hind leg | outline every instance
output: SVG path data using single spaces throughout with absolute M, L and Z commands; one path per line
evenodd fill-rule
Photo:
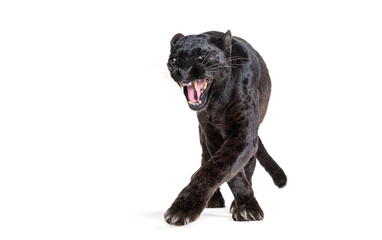
M 220 189 L 219 187 L 213 195 L 208 202 L 207 206 L 205 207 L 210 208 L 224 208 L 225 206 L 225 202 L 223 197 L 220 191 Z
M 251 185 L 252 185 L 252 176 L 254 172 L 256 165 L 256 158 L 257 157 L 253 156 L 245 167 L 244 170 L 245 170 L 245 174 L 247 178 Z
M 232 204 L 231 208 L 232 214 L 232 218 L 236 221 L 246 221 L 261 220 L 264 218 L 264 214 L 255 197 L 252 189 L 251 184 L 248 180 L 244 172 L 244 171 L 238 173 L 235 177 L 228 182 L 228 184 L 235 198 L 234 202 Z
M 244 169 L 245 176 L 251 186 L 252 184 L 252 176 L 254 172 L 256 164 L 256 158 L 255 156 L 251 158 L 247 164 Z M 230 207 L 230 212 L 233 213 L 234 209 L 236 206 L 236 204 L 235 199 L 234 199 Z
M 252 185 L 252 176 L 254 172 L 256 164 L 256 156 L 252 156 L 244 168 L 244 170 L 246 181 L 250 182 L 249 183 L 249 187 L 252 192 L 252 195 L 254 195 L 251 187 Z M 236 211 L 237 204 L 236 199 L 236 195 L 235 198 L 232 203 L 230 207 L 230 212 L 233 213 Z M 258 141 L 257 139 L 254 143 L 254 145 L 258 150 Z M 262 212 L 261 208 L 259 206 L 259 208 L 261 211 Z M 245 185 L 244 183 L 241 185 Z M 257 202 L 256 199 L 255 201 Z
M 256 155 L 252 157 L 246 165 L 244 169 L 245 173 L 247 179 L 250 183 L 252 186 L 252 176 L 254 172 L 256 165 Z M 258 138 L 254 141 L 254 145 L 256 149 L 256 152 L 259 152 L 258 151 L 259 147 L 259 143 L 260 139 Z

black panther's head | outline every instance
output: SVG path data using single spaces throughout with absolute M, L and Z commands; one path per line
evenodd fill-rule
M 231 42 L 232 38 L 229 30 L 225 34 L 217 32 L 212 32 L 212 34 L 205 34 L 185 36 L 181 34 L 176 34 L 171 41 L 171 53 L 167 65 L 172 77 L 181 88 L 185 95 L 191 109 L 199 111 L 204 109 L 208 105 L 209 96 L 215 87 L 221 84 L 219 81 L 225 81 L 231 70 L 229 60 L 231 53 Z

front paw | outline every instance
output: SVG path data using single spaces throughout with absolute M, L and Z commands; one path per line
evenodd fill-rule
M 190 219 L 185 211 L 179 209 L 179 210 L 171 208 L 169 208 L 164 215 L 165 220 L 168 224 L 172 225 L 181 226 L 189 224 L 190 220 Z
M 264 216 L 264 214 L 258 203 L 255 201 L 248 202 L 244 204 L 237 206 L 234 200 L 231 206 L 232 217 L 234 221 L 256 221 L 263 220 Z
M 181 226 L 189 224 L 189 223 L 194 221 L 198 218 L 200 214 L 203 209 L 196 208 L 191 206 L 185 202 L 177 201 L 175 201 L 172 205 L 166 212 L 164 215 L 165 220 L 168 224 L 177 226 Z

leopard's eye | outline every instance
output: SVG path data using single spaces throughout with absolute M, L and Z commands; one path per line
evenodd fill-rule
M 198 59 L 203 60 L 206 58 L 206 54 L 201 54 L 198 58 Z
M 173 56 L 172 61 L 175 62 L 179 61 L 179 57 L 174 57 Z

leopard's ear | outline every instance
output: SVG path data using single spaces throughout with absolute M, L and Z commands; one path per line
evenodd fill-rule
M 227 58 L 231 57 L 232 45 L 232 38 L 231 31 L 229 30 L 221 36 L 217 41 L 215 45 L 221 49 L 225 54 Z
M 184 37 L 184 35 L 180 33 L 179 33 L 175 35 L 174 35 L 170 42 L 171 43 L 171 47 L 173 47 L 178 41 Z

